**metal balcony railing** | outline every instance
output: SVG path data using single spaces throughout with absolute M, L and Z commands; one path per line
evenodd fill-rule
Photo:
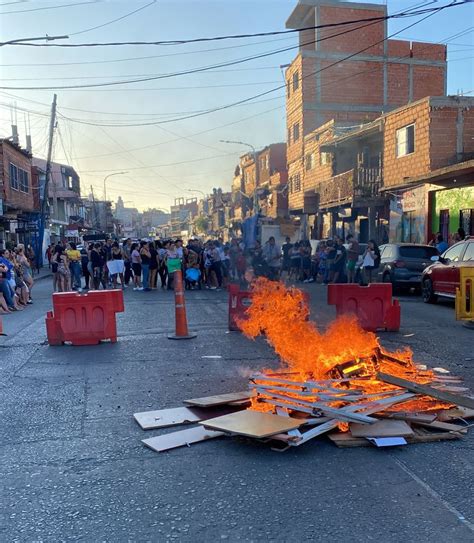
M 351 201 L 353 194 L 354 174 L 354 170 L 352 169 L 332 177 L 329 179 L 320 183 L 318 191 L 320 195 L 320 207 L 325 207 L 333 205 L 340 205 Z

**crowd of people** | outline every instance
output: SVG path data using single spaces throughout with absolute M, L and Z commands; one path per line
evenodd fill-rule
M 0 250 L 0 314 L 5 314 L 17 311 L 21 311 L 29 305 L 33 303 L 32 296 L 32 291 L 34 283 L 33 275 L 34 271 L 34 255 L 22 243 L 11 249 L 4 249 Z
M 104 242 L 93 242 L 83 246 L 70 242 L 66 244 L 60 243 L 49 246 L 46 255 L 53 274 L 53 290 L 59 292 L 74 290 L 80 291 L 113 288 L 126 288 L 131 285 L 135 291 L 150 291 L 159 288 L 173 290 L 173 273 L 170 273 L 170 265 L 175 269 L 177 259 L 183 272 L 186 289 L 219 289 L 226 285 L 232 277 L 243 279 L 246 264 L 241 243 L 237 239 L 225 245 L 222 240 L 210 240 L 205 243 L 197 239 L 192 239 L 184 246 L 182 240 L 149 241 L 145 240 L 133 242 L 128 238 L 122 243 L 109 239 Z
M 136 291 L 151 291 L 157 288 L 173 290 L 173 270 L 177 267 L 182 269 L 186 290 L 206 288 L 217 291 L 233 280 L 245 287 L 255 277 L 263 276 L 273 280 L 309 283 L 316 282 L 325 284 L 332 283 L 355 282 L 367 285 L 372 282 L 380 263 L 380 252 L 376 242 L 371 239 L 363 252 L 353 234 L 348 234 L 345 240 L 341 237 L 320 241 L 315 248 L 308 239 L 292 243 L 288 236 L 282 246 L 278 246 L 274 237 L 270 237 L 263 245 L 257 240 L 252 250 L 245 249 L 242 239 L 236 238 L 224 243 L 222 239 L 204 241 L 192 238 L 185 246 L 182 240 L 134 241 L 127 239 L 120 243 L 111 239 L 78 245 L 72 242 L 51 244 L 47 249 L 46 256 L 53 275 L 53 291 L 58 292 L 132 287 Z M 33 273 L 35 266 L 35 256 L 32 248 L 20 244 L 13 250 L 0 250 L 0 314 L 21 310 L 32 303 Z M 447 246 L 439 232 L 432 243 L 441 253 Z M 461 240 L 464 233 L 461 228 L 457 233 Z
M 160 288 L 173 290 L 173 273 L 169 271 L 176 269 L 176 261 L 182 270 L 186 289 L 203 289 L 219 290 L 232 281 L 238 282 L 245 286 L 254 277 L 263 276 L 273 280 L 280 279 L 303 283 L 360 282 L 370 283 L 373 279 L 373 270 L 377 269 L 380 258 L 380 252 L 375 241 L 371 240 L 363 254 L 361 269 L 355 269 L 359 256 L 359 244 L 352 235 L 348 235 L 346 241 L 338 237 L 320 242 L 314 251 L 309 240 L 292 243 L 288 237 L 282 247 L 278 246 L 274 237 L 270 237 L 263 245 L 257 241 L 252 249 L 246 250 L 241 239 L 235 238 L 228 243 L 220 239 L 204 241 L 192 238 L 185 246 L 182 240 L 133 241 L 128 238 L 121 243 L 109 239 L 104 242 L 93 242 L 83 246 L 77 246 L 73 243 L 57 244 L 48 248 L 47 257 L 53 273 L 54 291 L 63 291 L 89 289 L 126 288 L 131 285 L 135 291 L 148 291 Z

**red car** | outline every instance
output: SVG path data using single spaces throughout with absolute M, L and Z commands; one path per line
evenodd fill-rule
M 456 289 L 460 283 L 460 267 L 474 267 L 474 236 L 470 236 L 448 248 L 440 257 L 434 256 L 430 259 L 435 262 L 424 270 L 422 277 L 422 289 L 423 301 L 426 303 L 436 303 L 438 296 L 455 299 Z

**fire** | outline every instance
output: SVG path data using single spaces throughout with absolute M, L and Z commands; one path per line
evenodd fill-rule
M 247 337 L 254 338 L 261 334 L 265 334 L 267 340 L 290 371 L 300 373 L 303 380 L 309 374 L 316 379 L 325 379 L 329 371 L 338 364 L 351 360 L 358 360 L 370 357 L 379 346 L 376 336 L 372 333 L 363 330 L 354 316 L 343 316 L 335 320 L 325 332 L 321 333 L 313 322 L 309 321 L 309 310 L 301 290 L 291 287 L 287 287 L 282 283 L 272 282 L 264 278 L 259 278 L 254 282 L 252 304 L 247 311 L 248 319 L 238 323 Z M 407 352 L 402 354 L 409 364 L 413 365 L 411 353 Z
M 296 401 L 305 402 L 317 402 L 325 393 L 325 389 L 309 395 L 301 385 L 308 381 L 324 382 L 332 395 L 349 390 L 372 395 L 371 399 L 397 388 L 376 379 L 376 372 L 381 371 L 423 383 L 430 383 L 433 379 L 432 371 L 419 371 L 414 362 L 412 353 L 409 349 L 390 352 L 381 348 L 375 334 L 362 330 L 355 316 L 343 316 L 336 319 L 324 332 L 320 332 L 315 323 L 309 320 L 309 309 L 302 291 L 259 277 L 252 285 L 252 304 L 247 311 L 247 319 L 238 323 L 245 336 L 253 339 L 262 334 L 282 360 L 283 366 L 280 373 L 262 372 L 262 380 L 257 377 L 253 380 L 259 396 L 253 399 L 251 409 L 268 410 L 275 409 L 272 405 L 259 401 L 267 390 L 274 396 L 279 395 L 278 401 L 283 405 Z M 448 405 L 434 402 L 432 398 L 424 397 L 403 404 L 403 409 L 412 411 L 444 408 Z M 345 404 L 335 398 L 329 406 L 338 407 Z M 286 380 L 285 388 L 279 390 L 278 377 Z M 295 386 L 288 385 L 288 381 L 295 381 Z M 399 404 L 395 409 L 401 409 Z

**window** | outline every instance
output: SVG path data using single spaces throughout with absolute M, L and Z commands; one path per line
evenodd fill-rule
M 400 246 L 399 251 L 400 257 L 405 258 L 412 258 L 430 260 L 432 256 L 435 256 L 439 253 L 435 247 L 411 246 Z
M 268 170 L 268 155 L 264 155 L 266 156 L 261 157 L 260 161 L 261 169 L 262 170 Z
M 28 172 L 22 169 L 18 169 L 19 175 L 19 188 L 21 192 L 28 193 L 29 189 L 29 185 Z
M 294 142 L 298 140 L 299 138 L 299 123 L 295 123 L 293 126 L 293 140 Z
M 415 148 L 414 135 L 415 137 L 415 125 L 411 124 L 396 131 L 396 156 L 401 157 L 405 156 L 414 152 Z
M 293 177 L 289 177 L 288 184 L 288 190 L 290 194 L 293 192 Z
M 9 169 L 10 185 L 13 190 L 19 190 L 18 167 L 11 163 L 9 165 Z
M 296 91 L 299 87 L 299 74 L 300 73 L 296 72 L 293 75 L 293 91 Z
M 474 242 L 471 242 L 467 244 L 466 250 L 463 257 L 463 261 L 474 261 Z
M 320 164 L 323 165 L 331 164 L 331 154 L 326 152 L 321 152 L 320 155 Z
M 294 177 L 293 185 L 293 190 L 294 192 L 298 192 L 301 191 L 301 181 L 300 174 L 296 174 Z
M 18 167 L 15 164 L 11 163 L 9 165 L 9 169 L 10 185 L 13 190 L 21 191 L 27 193 L 29 190 L 29 175 L 27 171 L 22 169 Z
M 456 262 L 459 260 L 460 256 L 463 251 L 464 247 L 464 243 L 458 243 L 445 251 L 442 256 L 452 262 Z
M 290 81 L 289 79 L 287 82 L 287 97 L 290 97 L 291 90 L 291 86 Z
M 310 170 L 314 168 L 314 153 L 307 153 L 305 157 L 305 167 L 306 171 Z
M 288 134 L 287 136 L 288 144 L 291 144 L 291 130 L 292 129 L 288 128 Z

